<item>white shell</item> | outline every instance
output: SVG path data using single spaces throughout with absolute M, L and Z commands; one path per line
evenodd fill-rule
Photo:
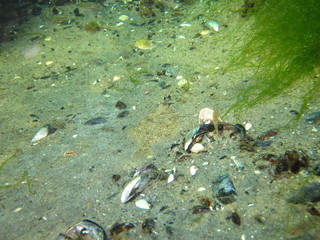
M 141 178 L 141 176 L 138 176 L 136 177 L 129 182 L 124 189 L 121 196 L 121 202 L 124 203 L 128 202 L 131 198 L 130 199 L 130 195 L 133 189 Z
M 202 187 L 198 188 L 198 190 L 199 192 L 206 191 L 206 188 L 205 187 Z
M 35 135 L 32 139 L 31 142 L 33 143 L 38 141 L 48 136 L 49 132 L 49 131 L 48 127 L 42 127 Z
M 185 142 L 184 146 L 184 150 L 187 150 L 189 146 L 192 142 L 193 139 L 192 138 L 190 139 L 189 140 Z
M 119 20 L 124 22 L 125 21 L 129 20 L 129 17 L 126 15 L 123 15 L 119 16 L 118 20 L 119 18 Z
M 248 132 L 249 129 L 251 129 L 252 125 L 251 123 L 245 123 L 245 128 Z
M 144 199 L 140 199 L 136 201 L 135 200 L 135 204 L 138 208 L 147 210 L 150 209 L 150 204 Z
M 205 148 L 204 147 L 201 143 L 195 143 L 190 150 L 190 151 L 194 153 L 198 153 L 204 151 Z
M 216 21 L 212 20 L 210 20 L 208 21 L 203 25 L 209 29 L 213 30 L 217 32 L 219 31 L 219 25 Z
M 168 178 L 167 181 L 167 183 L 170 183 L 174 181 L 174 174 L 171 173 Z
M 198 169 L 196 166 L 192 165 L 190 168 L 190 173 L 192 176 L 195 175 Z

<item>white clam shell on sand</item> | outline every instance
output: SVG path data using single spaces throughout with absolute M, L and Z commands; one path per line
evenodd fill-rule
M 41 128 L 35 135 L 32 139 L 31 142 L 33 143 L 38 141 L 48 136 L 49 132 L 49 131 L 48 127 L 45 126 Z
M 135 200 L 135 204 L 138 208 L 147 210 L 150 209 L 150 205 L 147 201 L 146 199 L 140 199 L 136 201 Z
M 202 152 L 205 151 L 205 147 L 200 143 L 195 143 L 190 150 L 191 152 L 196 153 Z

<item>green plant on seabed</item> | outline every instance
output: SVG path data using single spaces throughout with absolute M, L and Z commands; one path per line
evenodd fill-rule
M 27 188 L 28 192 L 32 194 L 30 184 L 29 177 L 27 173 L 27 171 L 23 171 L 23 172 L 19 181 L 15 183 L 11 184 L 0 185 L 0 189 L 6 189 L 11 188 L 17 186 L 22 183 L 25 182 L 27 184 Z M 20 150 L 16 150 L 15 153 L 14 153 L 3 162 L 0 166 L 0 173 L 2 169 L 11 159 L 12 159 L 16 156 L 19 151 Z
M 313 72 L 320 66 L 320 23 L 319 19 L 320 7 L 318 0 L 297 0 L 293 1 L 289 0 L 255 0 L 255 6 L 247 18 L 253 18 L 253 25 L 249 31 L 252 31 L 251 37 L 245 42 L 239 54 L 236 54 L 229 65 L 229 67 L 245 68 L 250 64 L 254 66 L 254 73 L 251 79 L 250 85 L 239 92 L 236 103 L 228 109 L 226 114 L 232 110 L 236 111 L 245 110 L 256 105 L 267 101 L 284 93 L 289 93 L 292 88 L 297 86 L 305 92 L 301 97 L 302 105 L 296 119 L 299 119 L 306 110 L 309 102 L 319 97 L 320 93 L 320 79 L 318 74 Z

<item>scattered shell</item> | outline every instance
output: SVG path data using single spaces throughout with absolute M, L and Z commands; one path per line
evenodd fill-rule
M 310 114 L 309 114 L 306 119 L 305 121 L 310 124 L 315 124 L 319 122 L 320 118 L 320 112 L 314 112 Z
M 149 50 L 153 48 L 153 46 L 152 42 L 146 39 L 141 39 L 137 41 L 136 40 L 135 47 L 136 47 L 143 50 Z
M 99 225 L 91 220 L 86 219 L 68 229 L 68 231 L 64 234 L 60 233 L 56 239 L 57 240 L 83 239 L 102 240 L 107 240 L 111 239 L 107 234 L 103 228 Z
M 130 18 L 126 15 L 121 15 L 121 17 L 120 15 L 118 19 L 121 21 L 126 21 Z
M 219 25 L 216 21 L 212 20 L 210 20 L 204 23 L 204 27 L 208 29 L 213 30 L 216 32 L 220 31 L 219 30 Z
M 236 158 L 238 157 L 235 156 L 231 156 L 231 158 L 235 164 L 239 169 L 244 169 L 245 166 L 244 165 L 242 161 Z
M 187 23 L 183 23 L 178 26 L 183 27 L 191 27 L 193 25 L 188 23 Z
M 32 138 L 31 142 L 33 143 L 38 141 L 46 137 L 50 134 L 55 132 L 57 129 L 53 127 L 49 124 L 48 124 L 44 126 L 35 134 L 36 135 Z
M 176 171 L 176 167 L 174 167 L 174 168 L 169 170 L 165 170 L 165 172 L 169 174 L 169 176 L 167 180 L 167 183 L 170 183 L 174 181 L 175 177 L 174 178 Z
M 205 151 L 205 147 L 200 143 L 196 143 L 191 147 L 190 151 L 194 153 L 199 153 Z
M 193 164 L 190 168 L 190 173 L 193 177 L 195 175 L 198 170 L 199 169 L 195 166 Z
M 126 203 L 133 199 L 145 190 L 145 188 L 149 185 L 152 180 L 154 180 L 158 179 L 163 180 L 167 178 L 167 175 L 163 172 L 159 170 L 156 169 L 154 165 L 153 166 L 152 164 L 145 167 L 139 172 L 135 175 L 133 179 L 126 185 L 122 193 L 121 197 L 121 201 L 122 203 Z
M 140 199 L 136 201 L 135 200 L 135 204 L 138 208 L 147 210 L 150 209 L 150 205 L 151 206 L 148 202 L 148 201 L 144 199 Z
M 174 181 L 174 174 L 171 173 L 168 178 L 167 183 L 170 183 Z
M 198 190 L 199 192 L 206 191 L 206 188 L 205 187 L 202 187 L 198 188 Z
M 251 129 L 252 125 L 251 123 L 245 123 L 245 130 L 249 131 L 247 130 Z
M 128 202 L 133 196 L 132 197 L 132 193 L 133 189 L 137 188 L 138 183 L 141 179 L 142 176 L 138 176 L 136 177 L 128 183 L 122 193 L 121 198 L 121 202 L 124 203 Z
M 202 36 L 206 36 L 210 34 L 212 32 L 209 30 L 204 30 L 200 32 L 201 37 Z
M 47 127 L 42 127 L 35 135 L 32 139 L 31 142 L 33 143 L 38 141 L 46 137 L 47 137 L 49 132 Z

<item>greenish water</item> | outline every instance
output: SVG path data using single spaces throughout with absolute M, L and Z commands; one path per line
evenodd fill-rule
M 288 203 L 288 199 L 299 186 L 319 181 L 319 177 L 311 171 L 319 162 L 319 127 L 315 124 L 306 124 L 304 115 L 293 128 L 278 129 L 296 116 L 301 106 L 300 97 L 306 93 L 299 88 L 293 88 L 290 94 L 281 95 L 261 105 L 255 105 L 243 112 L 229 112 L 221 121 L 233 124 L 253 125 L 247 132 L 254 139 L 272 129 L 278 132 L 269 147 L 257 148 L 254 153 L 239 149 L 240 139 L 230 139 L 229 134 L 213 133 L 214 140 L 208 146 L 207 152 L 192 155 L 181 162 L 175 161 L 178 155 L 185 152 L 182 145 L 184 137 L 190 130 L 198 126 L 198 112 L 205 107 L 211 108 L 223 115 L 237 100 L 238 93 L 250 85 L 255 68 L 251 66 L 231 69 L 226 68 L 238 46 L 244 44 L 251 35 L 250 21 L 241 17 L 242 1 L 183 1 L 174 9 L 174 1 L 166 1 L 159 5 L 144 5 L 138 1 L 107 1 L 100 3 L 83 1 L 55 6 L 43 4 L 39 15 L 29 15 L 18 24 L 19 17 L 6 22 L 3 32 L 0 55 L 1 68 L 0 123 L 1 131 L 0 186 L 9 186 L 19 182 L 22 176 L 28 176 L 21 184 L 0 190 L 1 216 L 1 236 L 5 239 L 54 239 L 70 227 L 84 219 L 89 219 L 99 224 L 108 232 L 114 223 L 132 223 L 136 227 L 118 236 L 123 239 L 304 239 L 318 236 L 318 217 L 307 212 L 309 205 Z M 160 171 L 176 169 L 174 182 L 155 181 L 143 191 L 144 197 L 153 206 L 148 211 L 135 207 L 135 200 L 123 204 L 120 199 L 124 187 L 132 178 L 134 170 L 153 163 Z M 294 149 L 303 149 L 310 158 L 309 167 L 297 174 L 287 173 L 275 176 L 273 162 L 260 159 L 262 154 L 279 155 Z M 238 194 L 235 202 L 223 205 L 215 196 L 213 182 L 223 173 L 228 173 Z M 30 141 L 38 131 L 48 123 L 58 130 L 34 144 Z M 217 32 L 211 29 L 208 33 L 203 24 L 210 20 L 216 21 L 221 29 Z M 153 48 L 140 50 L 135 44 L 142 39 L 151 41 Z M 205 201 L 213 210 L 194 215 L 195 206 L 203 206 Z M 319 111 L 319 102 L 315 98 L 308 106 L 308 113 Z M 142 226 L 146 219 L 153 219 L 156 225 L 150 231 Z M 85 31 L 85 25 L 94 22 L 101 27 L 96 31 Z M 241 224 L 236 224 L 235 212 L 240 216 Z M 239 169 L 234 159 L 243 164 L 245 169 Z M 128 15 L 128 20 L 121 22 L 120 15 Z M 98 124 L 83 124 L 95 118 Z M 190 167 L 198 169 L 195 175 L 190 174 Z M 319 203 L 313 203 L 314 208 L 319 210 Z M 239 24 L 246 27 L 238 32 Z M 77 7 L 79 12 L 77 17 L 74 12 Z

